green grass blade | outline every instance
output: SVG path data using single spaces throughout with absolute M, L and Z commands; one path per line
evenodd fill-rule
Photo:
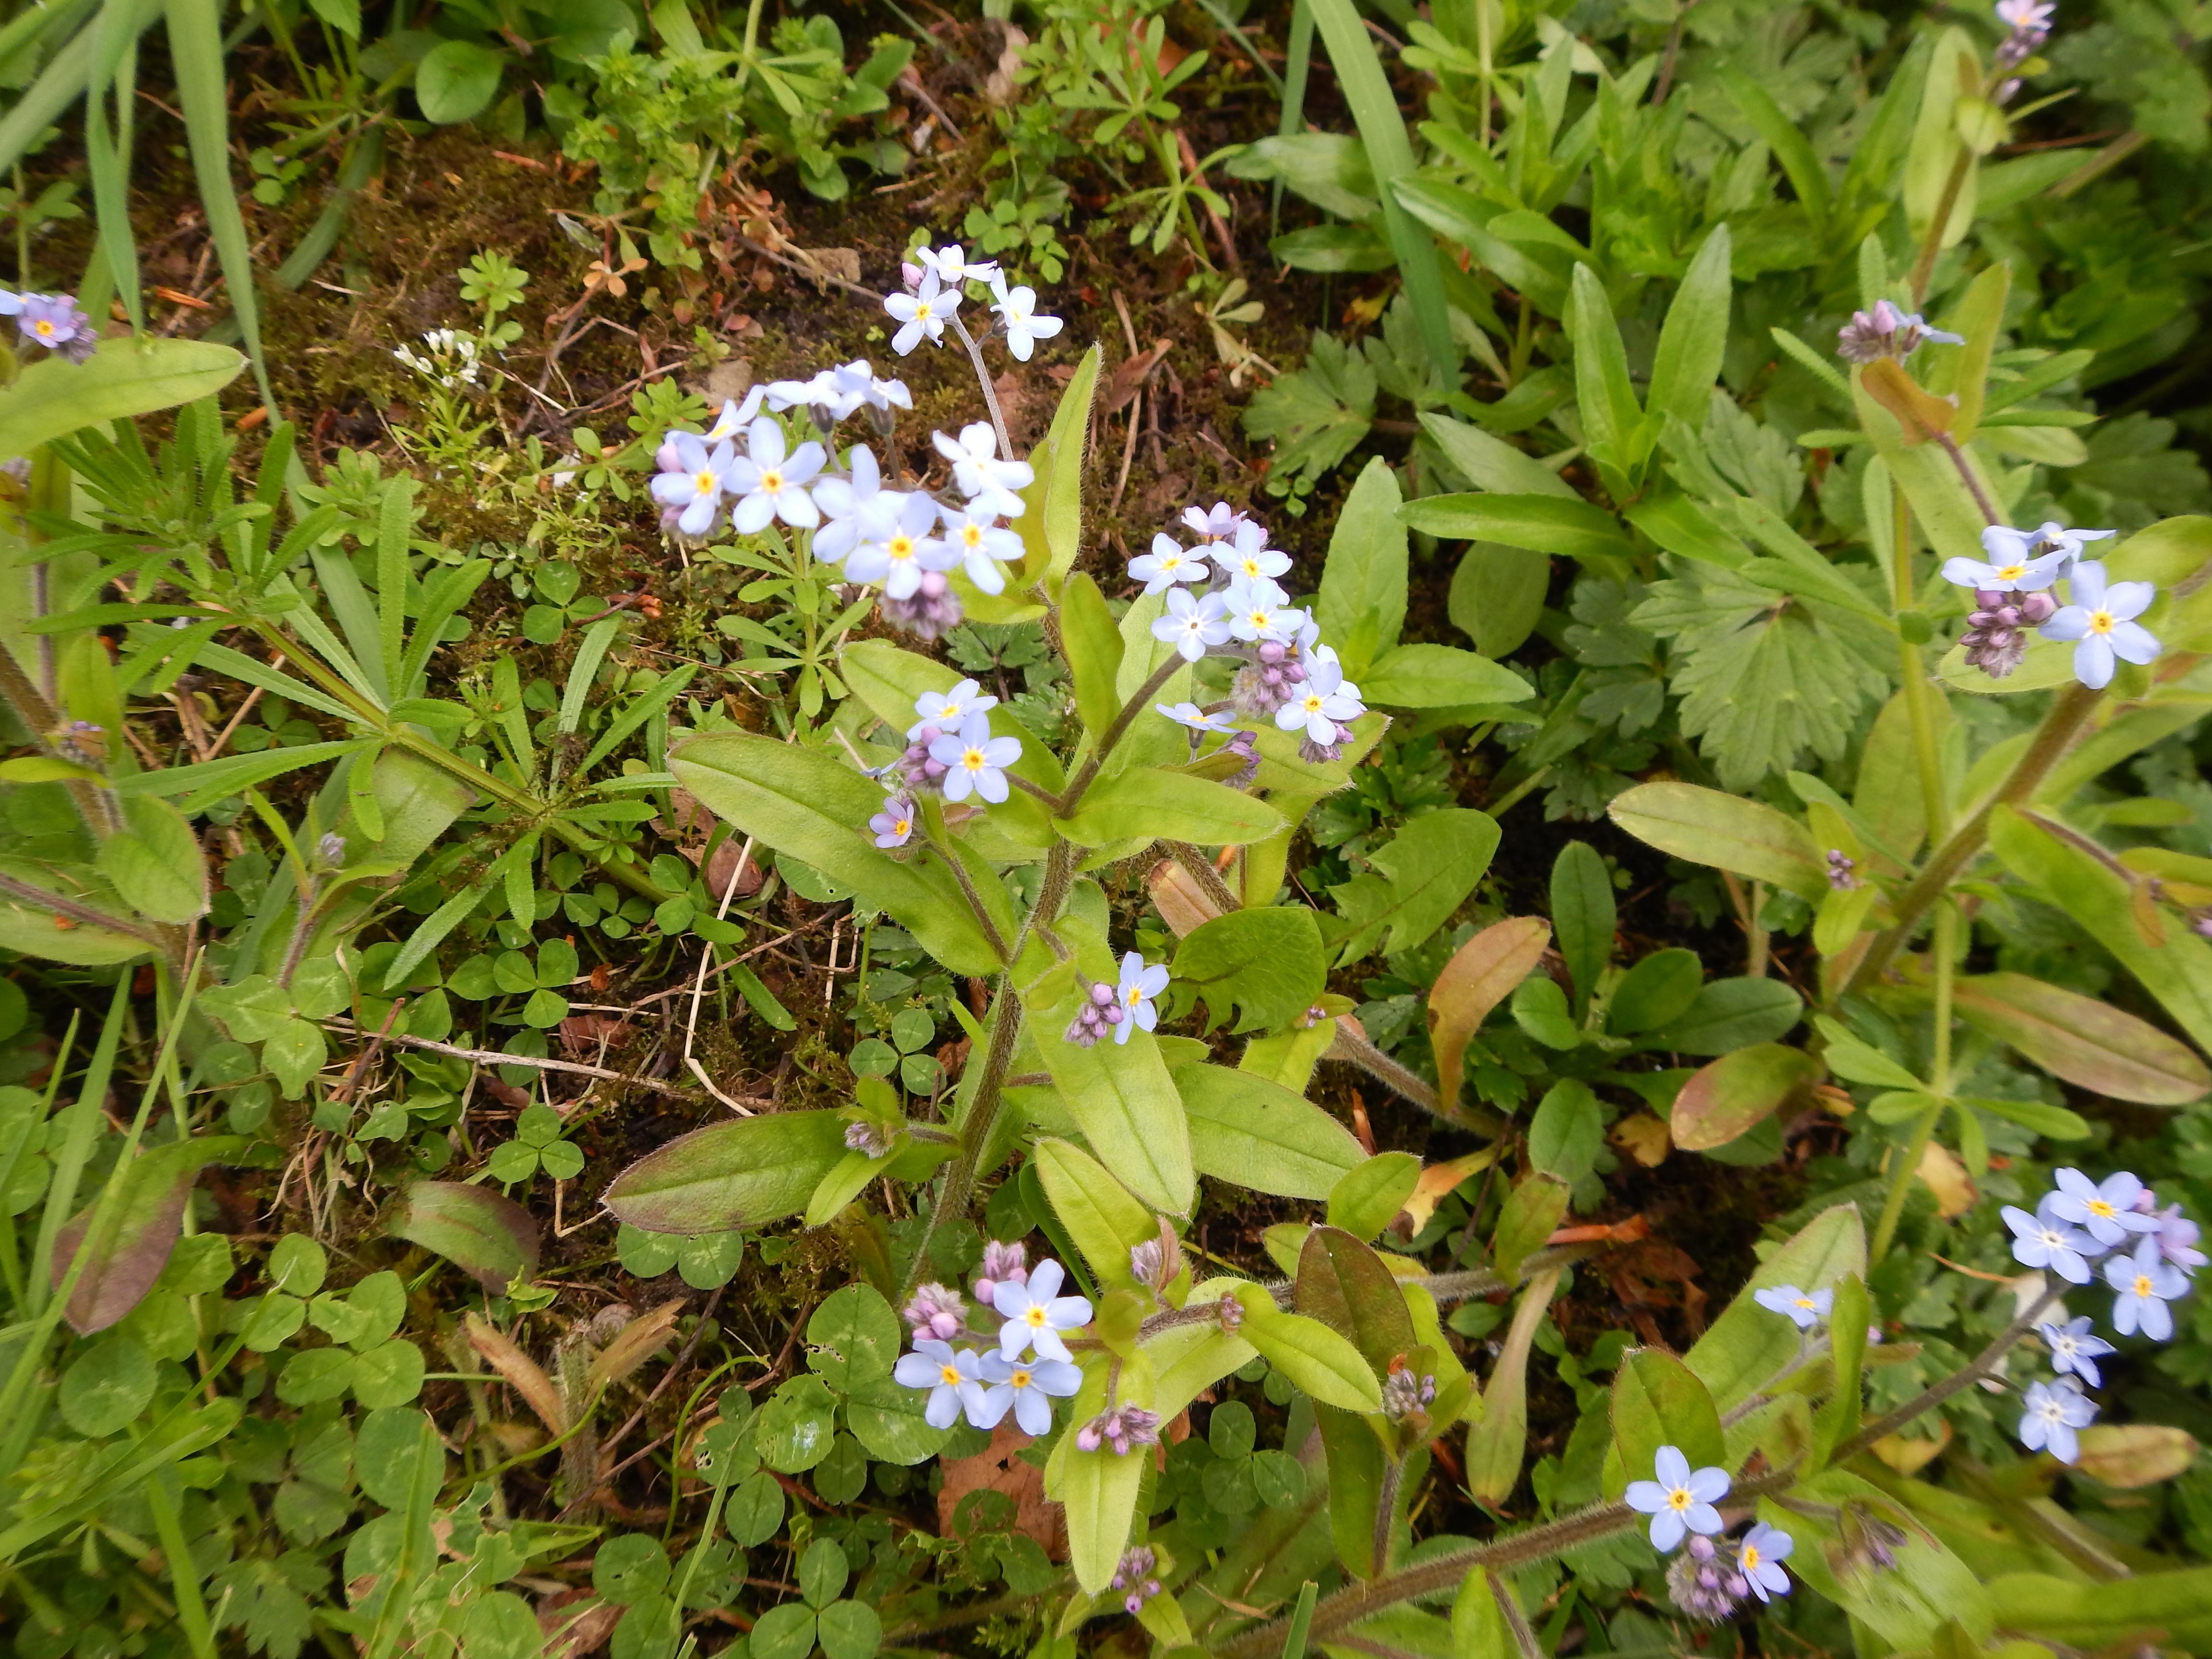
M 313 275 L 334 249 L 353 204 L 370 179 L 380 170 L 385 153 L 384 131 L 378 126 L 362 135 L 347 152 L 324 210 L 276 273 L 274 281 L 286 290 L 297 290 Z
M 1417 171 L 1410 140 L 1375 46 L 1351 0 L 1308 0 L 1365 148 L 1382 202 L 1385 231 L 1398 260 L 1401 281 L 1431 359 L 1455 380 L 1460 355 L 1451 332 L 1440 263 L 1431 234 L 1398 203 L 1394 186 Z
M 114 295 L 121 299 L 135 333 L 143 333 L 145 325 L 137 254 L 129 211 L 131 122 L 131 106 L 135 95 L 136 61 L 135 0 L 107 0 L 93 24 L 94 52 L 85 107 L 85 138 L 88 166 L 96 218 L 97 246 Z M 111 86 L 115 95 L 116 119 L 111 128 L 107 100 Z
M 1310 0 L 1294 0 L 1289 28 L 1278 134 L 1285 137 L 1301 131 L 1304 122 L 1304 106 L 1310 74 L 1315 27 Z M 1279 210 L 1285 186 L 1283 179 L 1276 179 L 1271 191 L 1270 236 L 1279 229 Z
M 52 1292 L 52 1267 L 58 1233 L 73 1212 L 78 1182 L 104 1120 L 102 1112 L 124 1025 L 127 1023 L 130 974 L 119 974 L 111 1006 L 75 1102 L 64 1115 L 63 1144 L 54 1158 L 54 1170 L 44 1203 L 26 1285 L 27 1309 L 34 1315 L 46 1310 Z
M 414 479 L 404 475 L 386 483 L 380 501 L 377 541 L 378 603 L 382 670 L 392 698 L 408 695 L 401 679 L 405 657 L 406 625 L 404 614 Z
M 587 629 L 574 660 L 565 687 L 559 714 L 557 731 L 566 735 L 577 730 L 593 678 L 623 622 L 621 616 L 611 616 Z
M 264 405 L 276 413 L 264 358 L 250 244 L 231 175 L 219 0 L 167 0 L 167 30 L 176 82 L 202 204 L 230 294 L 233 309 Z

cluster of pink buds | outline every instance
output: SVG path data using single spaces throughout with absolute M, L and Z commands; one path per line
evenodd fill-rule
M 1081 1451 L 1096 1451 L 1103 1445 L 1109 1446 L 1117 1455 L 1127 1455 L 1133 1447 L 1158 1443 L 1158 1416 L 1146 1408 L 1116 1404 L 1077 1429 L 1075 1443 Z
M 1110 1582 L 1111 1588 L 1125 1594 L 1124 1607 L 1133 1615 L 1139 1612 L 1148 1599 L 1161 1593 L 1162 1584 L 1153 1575 L 1157 1566 L 1157 1555 L 1152 1547 L 1139 1546 L 1124 1553 Z
M 966 1309 L 957 1291 L 940 1283 L 927 1282 L 917 1286 L 911 1302 L 901 1311 L 914 1337 L 929 1336 L 947 1342 L 964 1329 Z

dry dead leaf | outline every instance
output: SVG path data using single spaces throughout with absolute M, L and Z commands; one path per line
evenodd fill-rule
M 2155 1485 L 2181 1474 L 2195 1462 L 2199 1443 L 2182 1428 L 2147 1424 L 2100 1425 L 2080 1431 L 2077 1469 L 2109 1486 L 2130 1489 Z
M 535 1616 L 546 1639 L 539 1659 L 579 1659 L 604 1647 L 626 1608 L 599 1599 L 597 1592 L 586 1587 L 578 1587 L 546 1598 L 538 1604 Z
M 1656 1167 L 1668 1156 L 1672 1149 L 1671 1133 L 1666 1122 L 1647 1110 L 1623 1120 L 1613 1131 L 1613 1139 L 1638 1164 L 1647 1168 Z
M 1951 1152 L 1931 1139 L 1924 1149 L 1917 1173 L 1936 1196 L 1940 1215 L 1948 1221 L 1964 1213 L 1976 1200 L 1976 1188 L 1961 1162 Z
M 1911 1477 L 1938 1456 L 1953 1438 L 1953 1431 L 1948 1420 L 1936 1419 L 1937 1436 L 1931 1439 L 1910 1439 L 1893 1434 L 1875 1442 L 1869 1449 L 1896 1474 Z
M 471 1346 L 517 1391 L 552 1433 L 559 1436 L 567 1426 L 565 1412 L 559 1391 L 543 1369 L 509 1339 L 472 1311 L 465 1317 L 465 1330 Z
M 666 1345 L 687 1298 L 678 1297 L 626 1323 L 592 1362 L 587 1376 L 587 1385 L 593 1393 L 626 1379 Z
M 1178 938 L 1184 937 L 1208 921 L 1217 919 L 1220 912 L 1188 871 L 1171 858 L 1158 861 L 1147 878 L 1148 892 L 1158 909 Z
M 1014 1530 L 1035 1540 L 1053 1561 L 1066 1559 L 1066 1518 L 1061 1505 L 1045 1498 L 1042 1471 L 1017 1455 L 1031 1440 L 1010 1421 L 1004 1421 L 994 1430 L 988 1449 L 970 1457 L 941 1460 L 944 1481 L 937 1499 L 940 1534 L 951 1536 L 960 1501 L 974 1491 L 992 1491 L 1002 1493 L 1016 1504 Z
M 1484 1147 L 1459 1158 L 1424 1167 L 1401 1213 L 1413 1223 L 1407 1237 L 1419 1233 L 1433 1217 L 1437 1206 L 1470 1176 L 1489 1167 L 1496 1159 L 1497 1146 Z
M 1465 1048 L 1488 1015 L 1535 969 L 1551 938 L 1550 924 L 1539 918 L 1510 918 L 1475 933 L 1448 962 L 1428 995 L 1427 1015 L 1439 1075 L 1438 1098 L 1449 1107 L 1458 1101 Z

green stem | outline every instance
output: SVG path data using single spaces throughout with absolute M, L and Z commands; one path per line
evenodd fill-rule
M 1933 219 L 1925 234 L 1911 270 L 1911 283 L 1912 303 L 1917 309 L 1923 301 L 1943 245 L 1945 232 L 1977 159 L 1973 151 L 1962 143 L 1959 148 Z
M 1904 1153 L 1893 1170 L 1883 1207 L 1869 1248 L 1869 1264 L 1882 1262 L 1893 1242 L 1905 1200 L 1948 1103 L 1951 1082 L 1951 1032 L 1955 974 L 1957 909 L 1947 898 L 1936 913 L 1933 947 L 1936 961 L 1933 1057 L 1929 1078 L 1930 1102 L 1916 1120 Z
M 966 348 L 976 374 L 999 446 L 999 453 L 1003 458 L 1013 459 L 1014 452 L 1000 406 L 978 344 L 956 312 L 948 319 Z
M 1913 933 L 1919 922 L 1985 844 L 1990 819 L 1996 805 L 2015 805 L 2029 799 L 2071 746 L 2097 705 L 2102 693 L 2075 684 L 2058 694 L 2028 748 L 1996 793 L 1942 843 L 1895 903 L 1897 924 L 1880 934 L 1844 985 L 1842 995 L 1860 992 L 1878 981 Z
M 1139 714 L 1158 696 L 1175 673 L 1190 665 L 1176 652 L 1171 651 L 1165 661 L 1160 665 L 1119 711 L 1060 798 L 1054 816 L 1064 817 L 1073 811 L 1106 760 Z

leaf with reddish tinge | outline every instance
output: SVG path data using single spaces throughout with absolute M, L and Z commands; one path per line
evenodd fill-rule
M 1438 1098 L 1449 1107 L 1458 1100 L 1466 1048 L 1486 1018 L 1534 969 L 1550 939 L 1550 925 L 1541 918 L 1522 917 L 1505 920 L 1480 931 L 1456 951 L 1438 976 L 1428 996 L 1428 1016 L 1432 1046 L 1438 1073 Z
M 1675 1146 L 1686 1151 L 1705 1151 L 1729 1144 L 1794 1099 L 1807 1098 L 1823 1074 L 1820 1064 L 1801 1051 L 1771 1042 L 1736 1050 L 1702 1067 L 1685 1085 L 1673 1104 L 1669 1126 Z
M 1379 1376 L 1386 1373 L 1393 1358 L 1408 1353 L 1417 1344 L 1412 1319 L 1395 1277 L 1376 1252 L 1355 1236 L 1338 1227 L 1322 1226 L 1310 1232 L 1300 1256 L 1294 1291 L 1294 1311 L 1322 1322 L 1352 1341 Z
M 418 1182 L 408 1188 L 389 1230 L 392 1235 L 446 1256 L 495 1292 L 512 1280 L 533 1275 L 539 1262 L 540 1243 L 538 1223 L 519 1204 L 484 1188 L 458 1182 Z
M 2153 1105 L 2179 1106 L 2197 1101 L 2212 1089 L 2212 1073 L 2189 1047 L 2146 1022 L 2111 1006 L 2019 973 L 1996 973 L 1960 979 L 1954 991 L 1958 1013 L 1971 1024 L 2014 1048 L 2034 1063 L 2069 1083 L 2118 1099 Z
M 95 1240 L 64 1310 L 69 1324 L 81 1334 L 88 1335 L 117 1324 L 137 1305 L 160 1277 L 179 1237 L 188 1194 L 203 1167 L 236 1155 L 248 1143 L 240 1136 L 208 1136 L 167 1145 L 140 1153 L 124 1178 L 124 1187 L 111 1211 L 106 1237 Z M 52 1262 L 52 1285 L 58 1291 L 84 1246 L 88 1229 L 100 1205 L 97 1199 L 58 1231 Z

